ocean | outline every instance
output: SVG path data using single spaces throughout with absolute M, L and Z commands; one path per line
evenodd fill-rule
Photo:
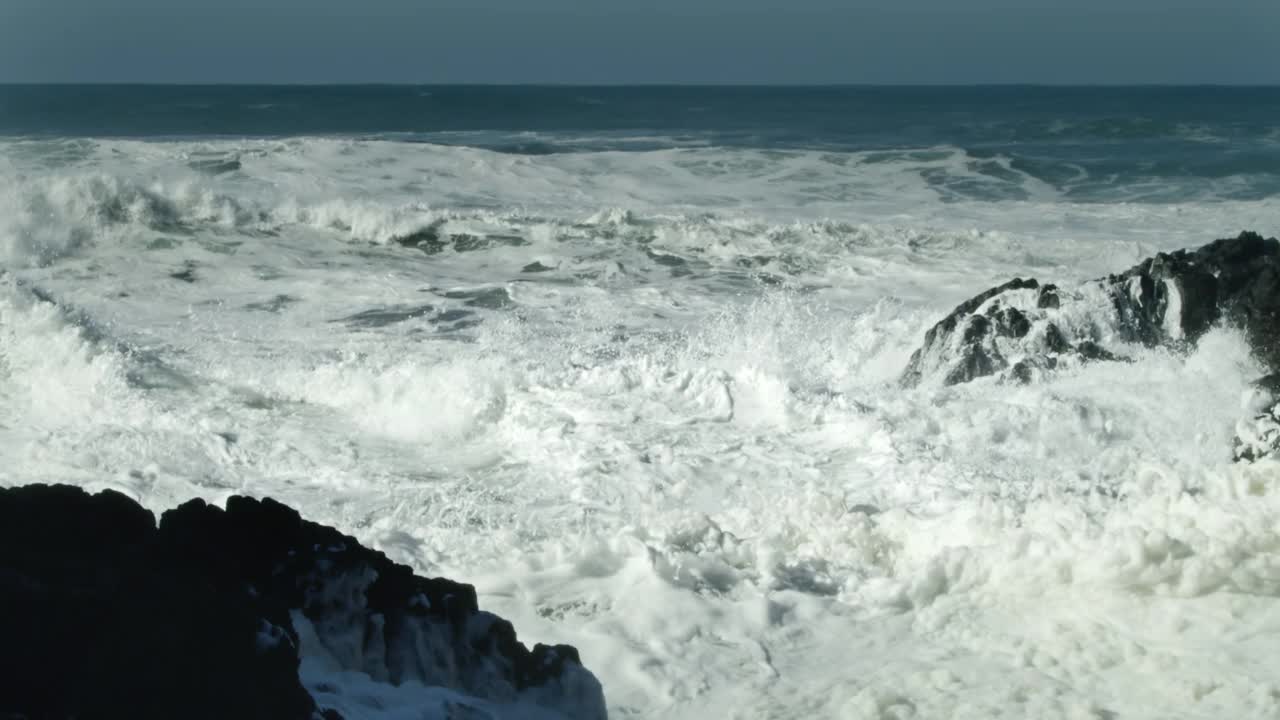
M 1250 230 L 1280 232 L 1280 88 L 1064 87 L 0 86 L 0 485 L 59 482 L 119 490 L 158 512 L 193 497 L 272 496 L 417 570 L 475 584 L 483 607 L 512 620 L 523 641 L 573 644 L 603 683 L 611 715 L 620 718 L 1259 718 L 1280 716 L 1275 644 L 1280 637 L 1280 474 L 1275 463 L 1234 464 L 1230 447 L 1243 396 L 1261 370 L 1238 331 L 1217 327 L 1190 349 L 1123 347 L 1134 362 L 1085 364 L 1021 386 L 986 380 L 905 388 L 897 380 L 929 327 L 966 298 L 1016 276 L 1070 285 L 1125 269 L 1146 257 Z M 407 717 L 393 690 L 343 699 L 347 718 Z

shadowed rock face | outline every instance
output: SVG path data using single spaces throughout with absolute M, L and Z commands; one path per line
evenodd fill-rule
M 1280 260 L 1280 243 L 1275 238 L 1265 239 L 1256 233 L 1246 232 L 1236 238 L 1219 240 L 1192 251 L 1184 250 L 1155 256 L 1120 275 L 1106 278 L 1121 325 L 1133 339 L 1151 345 L 1179 342 L 1193 343 L 1219 320 L 1243 329 L 1259 359 L 1270 368 L 1280 368 Z
M 1124 272 L 1090 282 L 1070 292 L 1034 279 L 1016 279 L 965 301 L 926 333 L 922 346 L 912 356 L 900 379 L 908 387 L 930 382 L 952 385 L 994 375 L 1008 382 L 1028 382 L 1061 366 L 1128 359 L 1105 346 L 1114 343 L 1138 343 L 1148 346 L 1190 347 L 1217 322 L 1242 328 L 1257 358 L 1273 373 L 1280 372 L 1280 242 L 1247 231 L 1235 238 L 1218 240 L 1198 249 L 1159 254 Z M 1280 447 L 1279 433 L 1268 430 L 1280 416 L 1280 408 L 1267 405 L 1272 410 L 1258 411 L 1258 431 L 1237 441 L 1237 456 L 1248 460 Z M 1280 399 L 1275 387 L 1262 387 L 1258 402 L 1263 404 Z
M 530 703 L 574 718 L 605 718 L 601 685 L 580 664 L 576 650 L 567 646 L 522 646 L 509 622 L 478 609 L 474 588 L 448 580 L 423 578 L 333 529 L 303 520 L 294 510 L 271 500 L 232 497 L 225 510 L 194 500 L 162 515 L 158 528 L 151 513 L 111 490 L 91 496 L 76 487 L 38 485 L 0 490 L 0 716 L 54 717 L 313 718 L 323 713 L 298 678 L 300 656 L 320 657 L 330 666 L 367 673 L 372 679 L 397 685 L 411 681 L 446 688 L 487 701 Z M 426 718 L 440 713 L 438 708 L 424 708 Z

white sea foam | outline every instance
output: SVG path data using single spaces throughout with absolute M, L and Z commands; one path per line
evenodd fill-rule
M 512 619 L 524 640 L 573 643 L 603 681 L 613 716 L 930 718 L 1273 717 L 1280 709 L 1273 664 L 1280 576 L 1280 467 L 1232 464 L 1230 442 L 1256 366 L 1237 333 L 1216 329 L 1189 354 L 1134 348 L 1136 362 L 1071 368 L 1030 386 L 999 386 L 990 378 L 954 388 L 900 389 L 895 379 L 926 328 L 961 299 L 1017 274 L 1069 284 L 1123 268 L 1154 251 L 1194 245 L 1249 227 L 1272 233 L 1280 224 L 1276 201 L 1080 205 L 1028 180 L 1024 200 L 958 202 L 954 185 L 929 183 L 921 168 L 987 183 L 965 155 L 946 147 L 904 156 L 697 149 L 520 156 L 456 147 L 341 140 L 88 144 L 54 163 L 49 148 L 28 142 L 4 145 L 0 230 L 5 275 L 0 300 L 0 482 L 62 481 L 121 489 L 159 511 L 191 496 L 273 495 L 417 568 L 477 584 L 482 606 Z M 455 701 L 448 692 L 414 687 L 397 690 L 314 664 L 303 669 L 349 717 L 397 717 L 407 708 Z M 429 227 L 445 246 L 428 253 L 392 241 Z M 497 716 L 520 709 L 473 706 Z

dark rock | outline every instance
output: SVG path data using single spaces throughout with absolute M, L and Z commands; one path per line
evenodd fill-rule
M 967 345 L 962 351 L 962 355 L 949 372 L 944 382 L 948 385 L 952 385 L 967 382 L 978 377 L 986 376 L 995 372 L 997 368 L 1004 366 L 1003 358 L 989 354 L 981 345 Z
M 28 486 L 0 491 L 0 639 L 0 714 L 15 713 L 32 717 L 82 717 L 309 718 L 316 706 L 298 680 L 296 650 L 286 644 L 258 651 L 256 643 L 260 617 L 248 599 L 214 589 L 199 573 L 157 562 L 154 519 L 151 514 L 122 495 L 107 490 L 92 497 L 76 487 Z
M 1132 339 L 1152 345 L 1178 341 L 1193 343 L 1216 322 L 1223 320 L 1244 330 L 1259 359 L 1272 368 L 1280 368 L 1280 285 L 1280 242 L 1248 231 L 1235 238 L 1218 240 L 1198 249 L 1159 254 L 1120 275 L 1108 278 L 1114 301 Z
M 1029 384 L 1033 379 L 1033 367 L 1031 363 L 1025 360 L 1017 362 L 1011 369 L 1008 376 L 1010 380 L 1022 384 Z
M 1016 278 L 1004 284 L 984 292 L 958 306 L 952 314 L 970 314 L 983 304 L 986 300 L 1011 290 L 1026 289 L 1037 289 L 1039 285 L 1038 281 L 1034 279 L 1024 280 L 1020 278 Z
M 1070 345 L 1066 338 L 1057 325 L 1049 321 L 1046 325 L 1043 341 L 1045 349 L 1049 352 L 1059 354 L 1068 352 L 1070 349 Z
M 991 322 L 987 318 L 978 315 L 974 315 L 967 320 L 962 337 L 964 342 L 972 344 L 980 341 L 990 334 L 992 326 Z
M 1009 370 L 1006 376 L 1008 381 L 1018 384 L 1028 384 L 1057 367 L 1059 361 L 1053 356 L 1037 358 L 1025 358 L 1016 362 Z
M 1000 307 L 996 313 L 997 331 L 1002 337 L 1017 338 L 1023 337 L 1031 330 L 1031 324 L 1024 313 L 1012 307 Z
M 1251 406 L 1252 419 L 1238 423 L 1234 451 L 1237 460 L 1251 461 L 1280 454 L 1280 351 L 1280 242 L 1246 231 L 1235 238 L 1217 240 L 1197 249 L 1157 254 L 1122 273 L 1095 280 L 1074 294 L 1063 293 L 1057 286 L 1019 279 L 986 291 L 960 305 L 929 330 L 901 376 L 902 385 L 913 386 L 933 377 L 948 386 L 1002 373 L 1006 382 L 1027 383 L 1065 363 L 1132 361 L 1104 345 L 1103 341 L 1180 349 L 1192 346 L 1215 324 L 1225 324 L 1242 329 L 1256 358 L 1272 373 L 1258 382 L 1260 396 Z
M 423 578 L 332 528 L 306 521 L 295 511 L 273 500 L 232 497 L 224 510 L 195 499 L 163 514 L 157 527 L 151 514 L 119 493 L 106 491 L 93 496 L 67 486 L 29 486 L 0 490 L 0 716 L 111 718 L 311 718 L 321 711 L 298 677 L 300 657 L 320 656 L 385 683 L 442 686 L 488 701 L 537 703 L 573 717 L 604 718 L 605 712 L 599 682 L 581 666 L 577 651 L 568 646 L 523 646 L 509 623 L 478 608 L 474 587 L 449 580 Z
M 1114 361 L 1123 360 L 1128 361 L 1128 358 L 1123 358 L 1107 350 L 1095 342 L 1086 339 L 1075 346 L 1075 351 L 1080 358 L 1091 361 Z
M 1223 322 L 1242 328 L 1259 360 L 1273 371 L 1280 370 L 1280 242 L 1247 231 L 1235 238 L 1219 240 L 1198 249 L 1159 254 L 1124 272 L 1091 282 L 1109 302 L 1102 308 L 1090 303 L 1096 292 L 1065 294 L 1056 286 L 1019 278 L 984 292 L 961 304 L 926 333 L 921 347 L 912 356 L 900 379 L 905 386 L 913 386 L 932 376 L 949 385 L 996 374 L 1009 368 L 1012 381 L 1028 382 L 1037 371 L 1059 366 L 1058 359 L 1086 362 L 1124 360 L 1128 359 L 1103 345 L 1103 340 L 1179 348 L 1192 345 L 1216 323 Z M 1070 324 L 1061 313 L 1069 304 L 1075 311 Z M 1081 326 L 1079 317 L 1090 319 Z
M 962 303 L 926 333 L 923 346 L 913 354 L 903 375 L 902 382 L 909 386 L 918 384 L 927 371 L 934 369 L 941 357 L 946 355 L 956 330 L 963 320 L 968 320 L 978 308 L 991 298 L 1013 290 L 1034 289 L 1040 287 L 1036 280 L 1015 279 L 1002 285 L 984 292 Z M 962 351 L 958 364 L 969 364 L 971 371 L 950 369 L 947 373 L 948 378 L 956 378 L 950 384 L 962 382 L 994 372 L 1004 366 L 998 367 L 985 352 L 980 356 L 973 352 L 957 348 Z M 989 323 L 973 328 L 972 322 L 965 322 L 964 343 L 972 345 L 985 341 Z M 980 374 L 972 374 L 972 370 L 983 370 Z
M 1060 299 L 1056 285 L 1051 284 L 1046 284 L 1040 288 L 1037 298 L 1037 309 L 1055 309 L 1060 307 Z

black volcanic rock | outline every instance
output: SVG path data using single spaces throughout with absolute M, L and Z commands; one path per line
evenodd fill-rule
M 1105 281 L 1112 295 L 1115 308 L 1131 338 L 1149 345 L 1180 341 L 1193 343 L 1219 319 L 1243 329 L 1259 359 L 1269 367 L 1280 368 L 1280 242 L 1247 231 L 1236 238 L 1219 240 L 1197 249 L 1158 254 L 1122 274 L 1108 277 Z
M 163 514 L 157 527 L 151 514 L 124 496 L 108 490 L 91 496 L 77 487 L 37 485 L 0 490 L 0 717 L 59 718 L 306 718 L 339 716 L 319 708 L 299 677 L 300 657 L 322 657 L 329 663 L 396 686 L 411 681 L 447 688 L 483 701 L 531 703 L 576 719 L 606 717 L 600 683 L 581 666 L 577 651 L 569 646 L 523 646 L 509 622 L 478 609 L 474 587 L 444 579 L 426 579 L 333 529 L 302 519 L 296 511 L 269 499 L 230 498 L 226 510 L 195 500 Z M 423 708 L 425 718 L 448 714 L 439 708 Z
M 1071 292 L 1030 279 L 1017 279 L 986 291 L 961 304 L 929 330 L 901 376 L 901 384 L 911 387 L 931 380 L 948 386 L 998 374 L 1007 382 L 1027 383 L 1059 367 L 1087 362 L 1129 360 L 1105 344 L 1128 343 L 1150 346 L 1189 347 L 1218 322 L 1242 329 L 1257 359 L 1273 374 L 1259 381 L 1259 392 L 1253 403 L 1253 418 L 1238 426 L 1234 456 L 1249 461 L 1280 452 L 1280 323 L 1280 242 L 1246 231 L 1235 238 L 1217 240 L 1198 249 L 1157 254 L 1122 273 L 1092 281 Z
M 922 346 L 912 356 L 900 379 L 906 387 L 934 378 L 948 386 L 1000 373 L 1009 381 L 1027 382 L 1039 371 L 1050 370 L 1062 364 L 1126 359 L 1104 345 L 1113 342 L 1176 346 L 1192 345 L 1216 323 L 1223 322 L 1242 328 L 1259 360 L 1274 372 L 1280 369 L 1280 242 L 1247 231 L 1235 238 L 1218 240 L 1198 249 L 1159 254 L 1122 273 L 1093 281 L 1071 293 L 1033 279 L 1017 279 L 983 292 L 958 306 L 926 333 Z

